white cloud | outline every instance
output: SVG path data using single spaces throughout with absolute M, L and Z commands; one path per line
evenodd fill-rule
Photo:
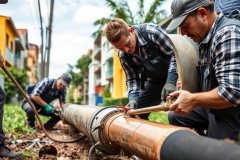
M 111 11 L 110 9 L 105 6 L 99 6 L 85 5 L 81 5 L 77 10 L 73 18 L 74 22 L 78 23 L 76 24 L 92 23 L 92 25 L 94 21 L 98 19 L 100 19 L 104 17 L 108 17 L 110 15 Z

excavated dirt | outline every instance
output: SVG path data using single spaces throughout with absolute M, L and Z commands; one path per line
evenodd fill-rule
M 17 135 L 17 140 L 30 140 L 39 139 L 43 141 L 51 141 L 50 145 L 48 143 L 48 146 L 54 146 L 51 150 L 44 150 L 46 147 L 46 143 L 41 143 L 44 147 L 43 146 L 39 152 L 39 146 L 40 145 L 36 144 L 27 152 L 25 152 L 23 157 L 18 159 L 19 160 L 32 160 L 36 159 L 45 160 L 88 160 L 89 156 L 88 152 L 92 145 L 92 142 L 86 137 L 85 137 L 81 140 L 76 142 L 68 143 L 57 142 L 52 140 L 48 138 L 44 132 L 39 128 L 36 133 L 26 135 L 22 134 L 23 135 Z M 56 128 L 59 130 L 48 132 L 52 137 L 63 140 L 72 139 L 77 138 L 75 137 L 80 135 L 70 135 L 69 131 L 68 126 L 61 123 L 57 123 Z M 30 142 L 18 143 L 12 139 L 13 135 L 16 137 L 16 133 L 6 133 L 6 138 L 5 143 L 8 147 L 14 151 L 18 151 L 22 152 L 26 150 L 26 147 L 29 147 L 32 143 Z M 117 155 L 113 156 L 105 155 L 96 150 L 92 153 L 92 160 L 134 160 L 134 158 L 132 157 L 121 156 Z M 6 158 L 2 158 L 0 159 L 7 160 L 7 158 Z M 54 150 L 54 148 L 56 149 L 58 150 Z M 15 142 L 15 144 L 12 143 Z

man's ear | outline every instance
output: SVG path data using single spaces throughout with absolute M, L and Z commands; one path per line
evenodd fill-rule
M 202 19 L 205 20 L 207 17 L 207 10 L 204 8 L 200 7 L 198 10 L 199 14 L 200 14 Z
M 131 27 L 129 29 L 130 34 L 131 33 L 135 30 Z

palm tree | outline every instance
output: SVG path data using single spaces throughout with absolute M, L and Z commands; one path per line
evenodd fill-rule
M 166 11 L 164 10 L 160 10 L 160 6 L 166 1 L 164 0 L 154 0 L 154 1 L 150 7 L 147 12 L 144 9 L 144 0 L 139 0 L 138 5 L 139 10 L 137 11 L 136 15 L 133 15 L 132 11 L 131 11 L 128 3 L 127 0 L 123 0 L 119 1 L 115 0 L 106 0 L 106 5 L 111 8 L 112 12 L 112 14 L 108 17 L 104 17 L 95 21 L 94 24 L 96 26 L 100 26 L 99 30 L 93 33 L 93 36 L 95 36 L 99 34 L 102 34 L 101 26 L 103 26 L 109 22 L 112 19 L 118 17 L 116 18 L 121 18 L 127 22 L 127 23 L 132 25 L 135 24 L 149 23 L 149 22 L 157 24 L 161 22 L 162 19 L 166 17 Z

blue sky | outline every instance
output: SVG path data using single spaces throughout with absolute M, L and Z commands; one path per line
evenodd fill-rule
M 105 0 L 55 0 L 54 7 L 53 19 L 52 28 L 52 41 L 50 63 L 50 69 L 49 78 L 58 78 L 62 73 L 67 71 L 68 67 L 67 63 L 68 64 L 75 65 L 77 61 L 83 54 L 87 53 L 88 50 L 93 48 L 93 40 L 92 33 L 98 29 L 97 27 L 93 26 L 93 22 L 97 19 L 104 17 L 108 17 L 112 11 L 105 6 Z M 0 15 L 8 16 L 12 18 L 14 24 L 17 29 L 28 29 L 28 34 L 29 42 L 41 46 L 40 25 L 38 13 L 38 0 L 9 0 L 8 4 L 0 5 Z M 50 0 L 40 0 L 43 19 L 43 28 L 45 29 L 48 25 L 48 19 L 50 4 Z M 129 0 L 129 5 L 134 12 L 136 11 L 137 1 L 139 0 Z M 169 12 L 170 10 L 171 1 L 167 0 L 161 7 Z M 145 2 L 148 6 L 154 0 L 146 0 Z

